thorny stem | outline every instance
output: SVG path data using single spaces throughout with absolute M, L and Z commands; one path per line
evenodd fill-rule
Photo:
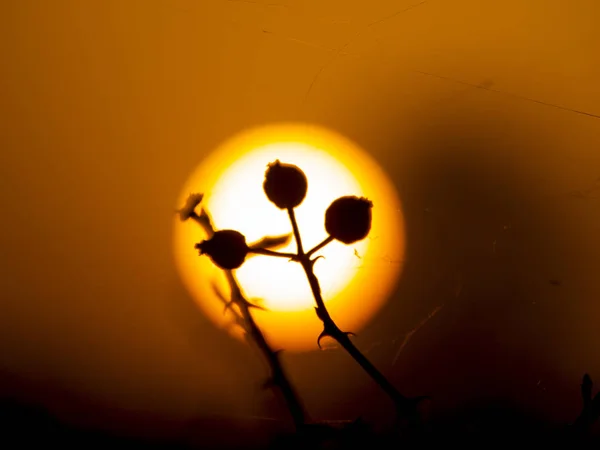
M 309 282 L 316 304 L 316 314 L 323 323 L 324 329 L 319 337 L 318 342 L 324 337 L 328 336 L 336 340 L 367 373 L 393 401 L 399 414 L 414 419 L 415 405 L 423 398 L 411 399 L 401 394 L 387 379 L 360 351 L 352 342 L 349 337 L 350 333 L 342 331 L 336 324 L 330 315 L 323 300 L 318 279 L 314 273 L 313 267 L 316 259 L 311 259 L 310 255 L 333 240 L 328 238 L 308 253 L 304 253 L 302 242 L 294 211 L 289 207 L 288 212 L 297 245 L 297 260 L 302 266 Z
M 271 373 L 270 384 L 278 387 L 286 403 L 294 422 L 297 431 L 303 430 L 307 422 L 307 416 L 304 408 L 295 390 L 288 379 L 279 358 L 279 352 L 272 349 L 262 332 L 256 323 L 249 309 L 251 305 L 244 297 L 235 277 L 232 270 L 224 270 L 227 280 L 230 285 L 232 300 L 239 308 L 248 332 L 261 352 L 262 352 L 269 365 Z M 191 213 L 190 217 L 202 226 L 209 236 L 214 235 L 215 230 L 209 217 L 203 209 L 201 216 L 194 212 Z

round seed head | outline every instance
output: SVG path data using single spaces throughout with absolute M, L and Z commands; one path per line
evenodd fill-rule
M 201 255 L 208 255 L 215 264 L 221 268 L 227 270 L 235 269 L 241 266 L 245 260 L 249 250 L 244 235 L 234 230 L 220 230 L 215 232 L 211 238 L 196 244 L 195 248 L 198 249 Z
M 265 193 L 270 201 L 275 204 L 278 208 L 283 209 L 294 208 L 300 205 L 306 196 L 307 188 L 307 178 L 301 169 L 294 165 L 281 163 L 278 159 L 276 161 L 268 165 L 265 175 L 263 186 Z
M 373 205 L 371 201 L 365 198 L 361 198 L 354 196 L 345 196 L 337 199 L 331 203 L 326 212 L 325 217 L 325 227 L 327 232 L 335 239 L 345 244 L 350 244 L 364 239 L 368 234 L 371 228 L 372 218 L 371 210 Z

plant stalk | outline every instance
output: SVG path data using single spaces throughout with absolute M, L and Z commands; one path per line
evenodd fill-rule
M 331 317 L 324 303 L 318 279 L 315 274 L 313 268 L 316 259 L 311 259 L 310 256 L 315 250 L 308 253 L 304 253 L 302 242 L 294 210 L 289 207 L 288 212 L 297 246 L 297 260 L 303 267 L 316 303 L 316 313 L 325 327 L 319 339 L 328 336 L 336 340 L 393 401 L 399 414 L 413 417 L 416 404 L 423 398 L 411 399 L 401 394 L 387 379 L 362 353 L 352 342 L 349 337 L 349 333 L 343 331 L 339 328 Z M 333 240 L 326 240 L 315 248 L 317 250 Z
M 335 239 L 331 236 L 328 236 L 328 237 L 309 251 L 307 252 L 307 256 L 311 257 L 310 256 L 330 243 Z
M 307 423 L 307 416 L 305 409 L 287 376 L 280 361 L 279 356 L 280 351 L 273 350 L 255 321 L 250 310 L 251 304 L 245 299 L 232 270 L 224 270 L 231 292 L 232 301 L 239 307 L 243 318 L 246 330 L 249 334 L 258 348 L 262 353 L 267 361 L 271 372 L 270 377 L 269 384 L 278 388 L 292 417 L 295 427 L 297 431 L 302 431 L 305 427 Z M 209 236 L 214 235 L 215 229 L 210 218 L 203 210 L 201 216 L 193 212 L 190 217 L 200 224 Z

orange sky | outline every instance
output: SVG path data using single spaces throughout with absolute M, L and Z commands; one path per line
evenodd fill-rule
M 538 408 L 562 402 L 554 415 L 567 421 L 577 409 L 579 378 L 586 370 L 600 378 L 599 342 L 600 196 L 600 3 L 596 0 L 513 0 L 293 1 L 162 0 L 42 1 L 4 1 L 0 7 L 0 203 L 4 212 L 1 230 L 0 368 L 7 373 L 66 389 L 97 403 L 188 418 L 203 413 L 262 414 L 270 396 L 255 393 L 264 369 L 259 358 L 215 329 L 197 313 L 176 272 L 171 251 L 172 213 L 183 183 L 205 154 L 243 128 L 275 121 L 308 121 L 333 129 L 367 149 L 395 181 L 406 209 L 407 261 L 397 295 L 356 341 L 406 393 L 432 393 L 446 406 L 473 395 L 509 392 Z M 357 367 L 342 354 L 289 355 L 285 362 L 314 416 L 361 414 L 363 394 L 379 397 Z M 401 338 L 441 304 L 443 308 L 413 338 L 392 366 Z M 316 376 L 313 369 L 325 365 L 336 375 L 346 370 L 344 381 Z M 60 414 L 74 415 L 65 403 Z M 372 411 L 386 401 L 373 400 Z

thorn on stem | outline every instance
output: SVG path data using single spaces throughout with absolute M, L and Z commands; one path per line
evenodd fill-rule
M 223 315 L 224 314 L 229 310 L 232 310 L 232 307 L 235 302 L 234 300 L 230 300 L 226 298 L 219 288 L 217 284 L 215 282 L 211 283 L 211 287 L 214 293 L 218 298 L 224 305 Z
M 321 345 L 321 340 L 326 337 L 330 337 L 333 338 L 333 336 L 331 334 L 324 330 L 319 336 L 317 340 L 317 344 L 320 350 L 324 350 L 323 349 Z
M 320 255 L 315 258 L 311 260 L 310 261 L 311 267 L 315 267 L 314 266 L 317 260 L 321 259 L 319 258 L 327 259 L 322 255 Z
M 263 311 L 267 311 L 268 310 L 264 307 L 260 305 L 252 303 L 245 299 L 240 300 L 249 308 L 253 308 L 258 309 Z
M 232 306 L 233 306 L 235 302 L 232 300 L 230 301 L 226 301 L 224 306 L 223 313 L 224 314 L 225 314 L 230 310 L 232 310 Z

